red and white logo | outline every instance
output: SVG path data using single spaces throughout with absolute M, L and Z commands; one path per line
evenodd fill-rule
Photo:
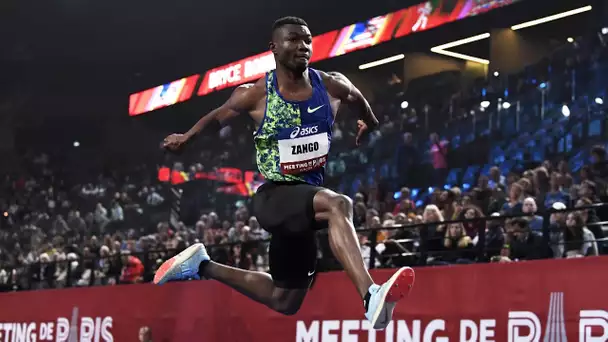
M 518 311 L 514 312 L 509 312 L 508 333 L 508 342 L 541 342 L 542 329 L 540 320 L 535 313 L 527 311 Z M 603 310 L 580 310 L 579 315 L 579 342 L 604 342 L 608 341 L 608 312 Z M 555 292 L 550 294 L 549 308 L 542 342 L 567 342 L 566 322 L 564 316 L 564 292 Z
M 4 322 L 0 323 L 0 341 L 9 342 L 15 342 L 19 341 L 26 342 L 46 341 L 65 342 L 114 342 L 114 337 L 112 333 L 113 321 L 112 317 L 88 317 L 84 316 L 79 318 L 79 311 L 77 307 L 73 307 L 72 316 L 70 320 L 65 317 L 58 317 L 55 321 L 41 322 Z

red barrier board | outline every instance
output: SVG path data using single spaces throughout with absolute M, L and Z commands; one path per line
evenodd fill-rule
M 574 260 L 551 260 L 505 264 L 491 264 L 417 269 L 417 282 L 409 298 L 397 306 L 393 321 L 385 331 L 373 331 L 363 317 L 362 303 L 346 275 L 341 272 L 321 274 L 298 314 L 288 317 L 275 313 L 214 281 L 200 281 L 169 284 L 164 286 L 140 285 L 10 293 L 0 294 L 0 341 L 69 341 L 110 341 L 136 341 L 140 326 L 150 326 L 155 341 L 308 341 L 323 342 L 336 341 L 421 342 L 474 341 L 521 342 L 530 341 L 564 342 L 569 341 L 604 342 L 608 340 L 608 298 L 606 292 L 608 256 Z M 377 282 L 387 280 L 392 271 L 381 270 L 371 272 Z

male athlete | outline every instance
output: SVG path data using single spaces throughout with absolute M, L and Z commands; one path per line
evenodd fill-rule
M 195 244 L 162 265 L 155 275 L 154 283 L 161 284 L 171 280 L 203 277 L 217 280 L 280 313 L 291 316 L 299 310 L 313 278 L 316 266 L 316 250 L 315 231 L 328 224 L 331 249 L 356 287 L 363 301 L 365 315 L 376 329 L 383 329 L 390 323 L 396 302 L 409 294 L 414 282 L 414 271 L 409 267 L 400 268 L 383 286 L 375 284 L 366 269 L 354 227 L 352 202 L 348 197 L 322 187 L 325 167 L 332 137 L 332 127 L 339 105 L 344 102 L 355 107 L 362 115 L 358 123 L 357 146 L 366 130 L 379 125 L 368 103 L 357 88 L 343 75 L 336 73 L 328 74 L 308 67 L 312 51 L 312 37 L 305 21 L 295 17 L 286 17 L 275 21 L 270 46 L 276 61 L 276 69 L 255 83 L 238 87 L 224 104 L 203 117 L 185 134 L 172 134 L 163 141 L 163 146 L 171 150 L 177 150 L 214 120 L 220 122 L 246 111 L 258 125 L 254 138 L 257 155 L 257 166 L 267 181 L 258 190 L 253 199 L 253 210 L 261 226 L 271 233 L 269 257 L 270 274 L 233 268 L 212 262 L 203 244 Z

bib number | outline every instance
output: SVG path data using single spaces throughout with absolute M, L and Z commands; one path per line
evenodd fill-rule
M 328 131 L 322 123 L 309 125 L 299 126 L 283 130 L 279 133 L 278 142 L 281 172 L 285 174 L 297 174 L 314 170 L 323 167 L 326 163 L 329 150 L 329 138 Z

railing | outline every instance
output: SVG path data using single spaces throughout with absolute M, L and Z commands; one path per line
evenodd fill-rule
M 566 228 L 550 225 L 551 214 L 563 214 L 608 208 L 608 203 L 598 203 L 590 206 L 560 210 L 548 210 L 543 215 L 542 230 L 514 231 L 509 225 L 509 221 L 517 218 L 530 217 L 530 215 L 509 215 L 447 221 L 440 222 L 444 229 L 438 229 L 438 224 L 417 224 L 358 230 L 360 236 L 369 235 L 369 242 L 362 245 L 362 252 L 370 268 L 384 267 L 421 266 L 486 262 L 504 262 L 518 257 L 509 253 L 517 252 L 515 245 L 521 245 L 531 234 L 535 248 L 529 259 L 549 258 L 581 253 L 567 253 L 567 249 L 589 243 L 597 243 L 599 254 L 608 254 L 608 238 L 580 239 L 564 238 Z M 103 258 L 86 256 L 76 260 L 39 263 L 17 267 L 0 267 L 0 291 L 6 291 L 93 286 L 150 282 L 160 263 L 178 253 L 179 249 L 144 250 L 129 254 L 116 254 Z M 207 246 L 213 260 L 237 267 L 266 271 L 268 264 L 268 250 L 269 240 L 254 240 Z M 443 243 L 448 241 L 445 234 L 452 224 L 469 224 L 475 231 L 475 243 L 468 243 L 464 246 L 447 248 Z M 329 251 L 326 233 L 319 233 L 318 238 L 321 256 L 318 260 L 318 272 L 342 269 Z M 378 240 L 379 235 L 389 235 L 393 232 L 390 239 Z M 593 224 L 601 229 L 606 221 Z M 378 252 L 380 244 L 384 245 L 382 253 Z M 486 234 L 478 234 L 481 229 Z

